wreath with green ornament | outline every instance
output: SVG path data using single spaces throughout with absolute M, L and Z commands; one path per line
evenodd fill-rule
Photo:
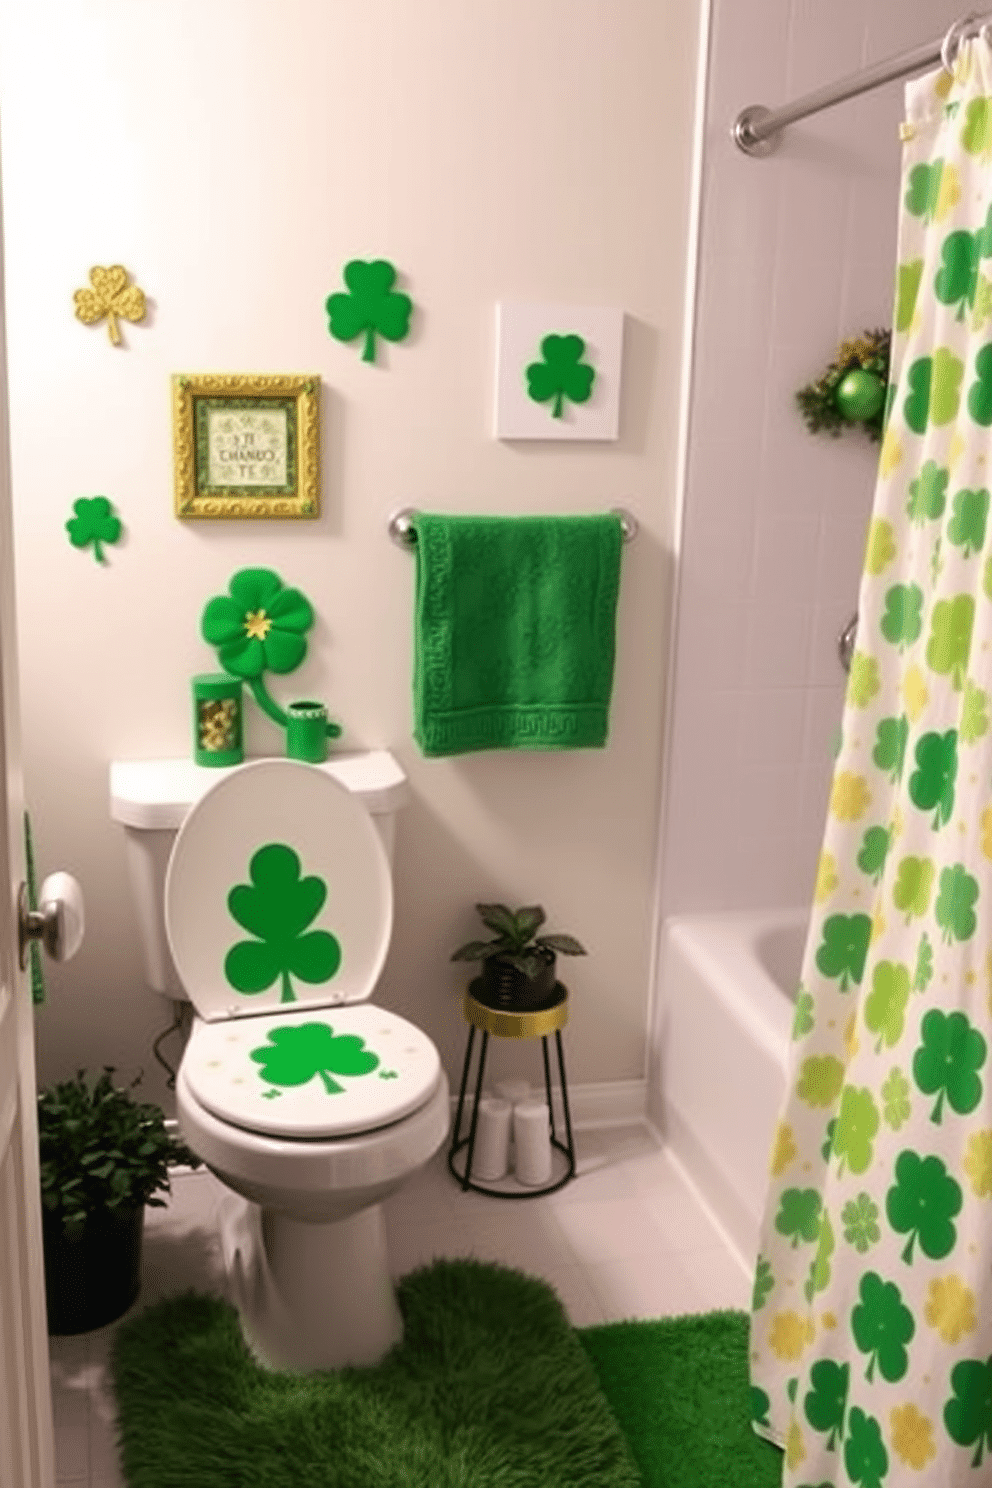
M 878 329 L 845 341 L 839 347 L 835 357 L 817 381 L 796 392 L 796 399 L 810 433 L 827 432 L 836 438 L 846 426 L 859 425 L 875 440 L 881 437 L 884 421 L 889 367 L 891 331 Z

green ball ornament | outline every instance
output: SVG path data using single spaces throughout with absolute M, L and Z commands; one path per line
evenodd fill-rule
M 880 377 L 864 369 L 853 369 L 844 376 L 836 389 L 835 400 L 838 411 L 845 420 L 852 422 L 872 419 L 882 407 L 885 399 L 885 385 Z

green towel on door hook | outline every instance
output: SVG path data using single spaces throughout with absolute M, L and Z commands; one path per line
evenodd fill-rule
M 615 626 L 622 538 L 620 518 L 613 514 L 563 517 L 469 517 L 417 514 L 414 520 L 417 563 L 414 676 L 415 738 L 426 756 L 443 756 L 488 749 L 553 750 L 604 746 L 607 736 L 615 653 Z

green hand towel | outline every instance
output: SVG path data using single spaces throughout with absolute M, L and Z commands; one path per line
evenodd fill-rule
M 458 517 L 418 514 L 415 520 L 417 566 L 414 675 L 415 739 L 427 757 L 501 748 L 545 750 L 603 746 L 606 742 L 615 650 L 615 626 L 622 534 L 619 518 L 613 515 L 557 517 Z

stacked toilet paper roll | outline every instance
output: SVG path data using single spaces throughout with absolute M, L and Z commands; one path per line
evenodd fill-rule
M 485 1096 L 480 1099 L 472 1166 L 472 1178 L 490 1182 L 504 1178 L 508 1171 L 512 1107 L 510 1101 L 498 1096 Z
M 522 1184 L 535 1187 L 549 1183 L 552 1171 L 552 1163 L 548 1104 L 534 1099 L 517 1103 L 513 1108 L 514 1166 L 517 1179 Z

